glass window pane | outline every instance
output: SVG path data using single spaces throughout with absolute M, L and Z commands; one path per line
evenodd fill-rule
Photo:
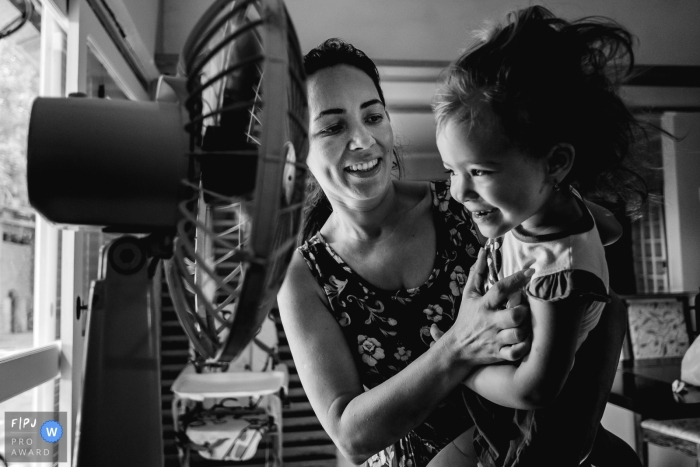
M 90 97 L 93 97 L 124 100 L 128 99 L 124 92 L 120 89 L 118 85 L 100 60 L 98 55 L 88 43 L 87 66 L 87 90 L 86 94 Z
M 34 240 L 35 214 L 29 205 L 26 180 L 26 144 L 29 118 L 32 102 L 39 95 L 40 77 L 40 24 L 36 14 L 16 32 L 0 41 L 0 230 L 2 237 L 0 244 L 0 261 L 3 266 L 0 270 L 0 355 L 9 351 L 23 349 L 33 346 L 33 333 L 35 318 L 33 311 L 34 261 Z M 0 16 L 4 25 L 7 18 L 19 17 L 20 11 L 10 2 L 0 2 Z
M 20 29 L 0 40 L 0 259 L 3 265 L 0 269 L 0 355 L 31 347 L 36 344 L 37 331 L 43 322 L 48 327 L 40 341 L 57 338 L 58 323 L 55 319 L 59 311 L 54 305 L 43 311 L 35 311 L 35 297 L 39 292 L 34 290 L 36 283 L 36 262 L 37 216 L 29 204 L 26 177 L 26 148 L 30 113 L 33 101 L 39 95 L 65 95 L 67 33 L 49 16 L 42 21 L 41 3 L 34 2 L 35 8 L 28 21 Z M 0 2 L 0 26 L 7 24 L 7 20 L 21 17 L 24 3 L 4 1 Z M 42 66 L 45 75 L 40 77 Z

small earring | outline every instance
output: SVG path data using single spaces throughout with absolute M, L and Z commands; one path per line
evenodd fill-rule
M 560 182 L 555 180 L 553 186 L 554 191 L 555 191 L 559 192 L 561 188 L 560 183 Z

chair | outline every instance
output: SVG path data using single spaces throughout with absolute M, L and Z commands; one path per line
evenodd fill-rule
M 276 328 L 273 319 L 266 319 L 259 333 L 236 360 L 227 365 L 225 371 L 213 366 L 189 363 L 178 376 L 171 388 L 173 393 L 172 412 L 180 465 L 184 467 L 191 465 L 219 465 L 223 462 L 240 462 L 263 464 L 267 467 L 282 467 L 282 406 L 287 400 L 289 377 L 286 365 L 279 363 Z
M 669 358 L 682 358 L 687 350 L 694 335 L 690 315 L 689 296 L 685 294 L 657 294 L 653 295 L 638 295 L 621 297 L 627 306 L 629 326 L 628 339 L 625 346 L 626 358 L 630 358 L 636 361 L 648 359 Z
M 695 333 L 692 328 L 690 313 L 689 294 L 670 294 L 638 295 L 621 297 L 627 306 L 628 314 L 629 331 L 623 350 L 623 358 L 640 362 L 662 359 L 670 359 L 680 361 L 695 337 Z M 648 465 L 648 444 L 670 447 L 697 458 L 700 467 L 700 419 L 689 419 L 667 420 L 645 419 L 639 414 L 635 414 L 635 436 L 637 452 L 645 467 Z

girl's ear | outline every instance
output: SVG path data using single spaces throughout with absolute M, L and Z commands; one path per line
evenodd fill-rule
M 547 168 L 548 174 L 554 182 L 561 182 L 568 174 L 573 167 L 575 156 L 575 149 L 570 143 L 558 143 L 551 148 L 547 156 Z

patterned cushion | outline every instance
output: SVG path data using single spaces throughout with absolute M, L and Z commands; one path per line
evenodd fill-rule
M 638 299 L 628 301 L 628 316 L 630 328 L 630 339 L 632 343 L 634 359 L 656 358 L 663 357 L 682 357 L 689 347 L 689 339 L 682 302 L 674 299 Z

